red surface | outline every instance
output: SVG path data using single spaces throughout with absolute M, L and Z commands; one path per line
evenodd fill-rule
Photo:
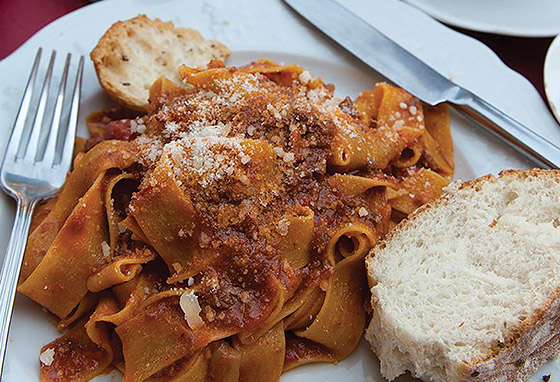
M 5 57 L 41 28 L 62 15 L 63 15 L 90 3 L 85 0 L 0 0 L 0 59 Z M 506 64 L 523 75 L 530 80 L 544 98 L 543 71 L 544 59 L 552 38 L 521 38 L 501 36 L 461 30 L 460 31 L 480 40 L 494 50 Z
M 12 52 L 30 37 L 40 29 L 61 16 L 90 3 L 85 0 L 0 0 L 0 58 L 4 58 Z

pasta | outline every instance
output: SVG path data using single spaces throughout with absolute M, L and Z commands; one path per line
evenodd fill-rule
M 363 305 L 368 293 L 363 259 L 379 238 L 418 206 L 438 196 L 453 174 L 453 153 L 447 106 L 428 107 L 402 90 L 382 82 L 353 101 L 334 97 L 334 89 L 296 65 L 282 66 L 264 59 L 238 68 L 227 68 L 220 62 L 211 62 L 206 70 L 180 67 L 181 86 L 162 77 L 151 86 L 149 114 L 132 117 L 128 111 L 97 112 L 87 117 L 92 136 L 80 146 L 66 184 L 54 199 L 41 206 L 35 215 L 22 270 L 19 290 L 59 318 L 59 329 L 67 332 L 41 349 L 41 381 L 86 381 L 113 368 L 123 371 L 125 382 L 278 381 L 283 372 L 307 363 L 341 361 L 358 345 L 368 317 Z

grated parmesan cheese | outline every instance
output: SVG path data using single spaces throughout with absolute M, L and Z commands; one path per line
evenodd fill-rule
M 163 131 L 164 136 L 167 137 L 173 137 L 174 135 L 179 129 L 180 128 L 178 124 L 174 122 L 167 122 Z
M 236 170 L 241 171 L 246 171 L 240 166 L 247 164 L 252 158 L 245 152 L 240 138 L 236 137 L 232 138 L 216 136 L 210 136 L 202 138 L 194 138 L 186 137 L 182 139 L 170 142 L 164 146 L 164 151 L 168 152 L 173 160 L 170 164 L 177 177 L 181 177 L 192 173 L 196 174 L 199 184 L 204 188 L 233 175 Z M 248 184 L 248 179 L 244 174 L 240 174 L 239 179 L 244 183 L 245 178 Z
M 108 258 L 110 255 L 110 247 L 106 241 L 103 241 L 101 244 L 102 253 L 105 258 Z
M 293 153 L 287 152 L 289 153 L 285 153 L 283 157 L 284 162 L 289 163 L 293 162 L 295 160 L 295 156 L 294 153 Z
M 54 355 L 55 353 L 54 348 L 48 348 L 40 354 L 40 361 L 43 365 L 48 366 L 49 366 L 53 363 L 54 359 Z
M 313 76 L 306 70 L 303 71 L 303 72 L 299 74 L 298 78 L 301 83 L 305 85 L 309 83 L 309 82 L 313 80 Z
M 242 160 L 240 160 L 242 164 L 246 164 L 250 162 L 251 158 L 243 152 L 242 151 L 239 155 L 241 159 Z
M 283 158 L 285 154 L 285 153 L 283 149 L 279 147 L 274 147 L 273 150 L 275 152 L 278 157 Z
M 200 316 L 202 310 L 198 302 L 198 298 L 191 289 L 183 293 L 180 297 L 180 306 L 185 315 L 184 317 L 187 323 L 192 330 L 199 328 L 204 325 L 204 322 Z
M 146 126 L 138 120 L 139 121 L 131 120 L 130 122 L 130 126 L 131 132 L 139 134 L 143 134 L 145 132 L 146 128 Z
M 118 224 L 117 222 L 117 229 L 120 234 L 121 234 L 127 231 L 127 228 L 119 222 Z
M 204 119 L 194 121 L 189 125 L 187 127 L 185 131 L 178 135 L 182 138 L 209 137 L 213 136 L 218 137 L 225 137 L 231 132 L 232 128 L 232 124 L 225 124 L 220 122 L 213 124 Z
M 277 229 L 278 233 L 282 236 L 286 236 L 288 234 L 290 223 L 286 218 L 284 218 L 280 220 L 277 225 Z

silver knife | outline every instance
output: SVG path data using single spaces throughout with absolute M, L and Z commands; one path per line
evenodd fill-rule
M 431 105 L 448 102 L 492 133 L 543 167 L 560 168 L 560 147 L 510 117 L 479 97 L 449 80 L 387 37 L 368 23 L 334 0 L 282 0 L 329 37 L 376 71 L 416 97 Z

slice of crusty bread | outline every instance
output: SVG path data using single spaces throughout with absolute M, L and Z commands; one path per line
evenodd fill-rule
M 372 294 L 373 316 L 366 337 L 380 360 L 382 375 L 391 380 L 408 370 L 417 377 L 434 382 L 483 381 L 523 381 L 543 363 L 560 351 L 560 171 L 547 170 L 513 171 L 501 172 L 499 178 L 488 176 L 464 183 L 452 185 L 442 197 L 418 210 L 394 229 L 387 238 L 373 249 L 366 261 Z
M 212 60 L 223 60 L 229 56 L 230 52 L 226 46 L 216 41 L 206 40 L 195 30 L 184 28 L 176 28 L 172 22 L 163 22 L 158 19 L 152 20 L 142 14 L 132 19 L 115 23 L 102 37 L 90 55 L 95 67 L 100 84 L 109 95 L 119 103 L 134 110 L 146 111 L 148 106 L 148 97 L 149 89 L 155 80 L 162 76 L 179 83 L 178 68 L 182 64 L 192 67 L 203 68 Z

